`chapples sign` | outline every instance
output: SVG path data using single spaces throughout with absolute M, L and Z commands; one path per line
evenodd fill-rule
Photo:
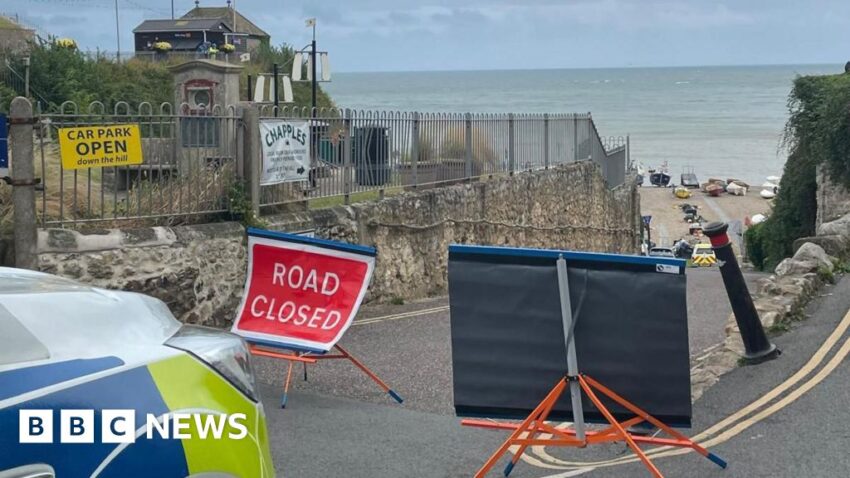
M 244 296 L 232 331 L 251 341 L 283 347 L 316 352 L 326 352 L 332 348 L 348 328 L 356 315 L 371 278 L 375 260 L 375 250 L 371 248 L 288 234 L 248 229 L 249 263 Z

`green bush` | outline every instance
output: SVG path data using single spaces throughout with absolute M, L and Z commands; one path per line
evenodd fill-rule
M 34 101 L 42 101 L 42 110 L 55 109 L 65 101 L 72 101 L 82 108 L 94 101 L 102 101 L 109 111 L 118 101 L 125 101 L 134 109 L 140 102 L 149 102 L 156 107 L 163 102 L 174 103 L 173 77 L 167 66 L 174 63 L 134 59 L 120 64 L 104 57 L 92 57 L 74 49 L 59 47 L 54 43 L 34 44 L 31 53 L 30 85 Z M 281 74 L 289 74 L 294 56 L 292 48 L 285 45 L 274 47 L 263 45 L 253 54 L 251 62 L 246 64 L 242 77 L 243 98 L 247 94 L 247 74 L 272 73 L 273 64 L 278 62 Z M 292 85 L 296 106 L 309 106 L 311 102 L 311 87 L 309 83 L 296 83 Z M 319 107 L 331 107 L 333 103 L 328 95 L 319 88 L 317 96 Z M 0 108 L 8 104 L 8 93 L 0 83 Z M 11 58 L 11 65 L 18 71 L 24 71 L 23 58 Z
M 747 255 L 750 262 L 758 269 L 763 269 L 765 260 L 764 247 L 762 232 L 764 228 L 764 223 L 760 223 L 762 224 L 754 225 L 747 229 L 744 235 Z
M 788 104 L 790 116 L 786 126 L 784 141 L 789 153 L 772 214 L 757 232 L 750 233 L 748 247 L 755 247 L 758 259 L 751 256 L 753 263 L 761 268 L 771 269 L 784 258 L 793 254 L 793 240 L 814 234 L 817 210 L 816 195 L 816 167 L 823 164 L 834 181 L 850 186 L 850 74 L 837 75 L 798 77 L 789 96 Z

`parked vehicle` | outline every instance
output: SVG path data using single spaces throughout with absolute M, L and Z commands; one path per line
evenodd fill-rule
M 259 400 L 247 345 L 239 336 L 215 329 L 180 324 L 162 301 L 140 294 L 99 289 L 47 274 L 0 267 L 0 389 L 0 476 L 75 477 L 101 476 L 182 478 L 191 476 L 242 477 L 274 477 L 274 471 L 269 448 L 265 414 Z M 48 414 L 42 420 L 53 420 L 56 433 L 42 444 L 19 443 L 19 414 L 31 410 Z M 91 440 L 79 443 L 63 443 L 59 435 L 62 410 L 92 411 Z M 119 444 L 104 442 L 105 429 L 117 434 L 116 421 L 105 422 L 108 413 L 128 411 L 136 423 L 123 430 L 122 436 L 135 432 L 135 442 Z M 201 433 L 204 428 L 198 421 L 220 420 L 227 417 L 219 437 Z M 150 420 L 171 430 L 171 434 L 144 434 Z M 183 422 L 182 432 L 177 431 L 177 421 L 189 415 Z M 177 432 L 189 436 L 174 438 Z
M 717 263 L 717 259 L 711 244 L 701 243 L 695 245 L 691 257 L 692 261 L 692 265 L 700 267 L 710 267 Z
M 675 254 L 672 248 L 666 247 L 652 247 L 649 252 L 649 256 L 662 257 L 675 257 Z

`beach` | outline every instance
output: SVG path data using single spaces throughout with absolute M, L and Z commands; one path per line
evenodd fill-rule
M 724 193 L 717 197 L 711 197 L 697 189 L 691 189 L 692 195 L 689 199 L 680 199 L 674 196 L 672 188 L 659 188 L 651 186 L 645 186 L 640 189 L 640 198 L 641 214 L 653 216 L 650 224 L 652 241 L 659 246 L 672 246 L 675 241 L 682 238 L 691 238 L 688 233 L 689 225 L 683 218 L 681 207 L 685 203 L 697 206 L 699 214 L 705 218 L 704 225 L 712 221 L 742 221 L 756 214 L 768 214 L 770 210 L 770 202 L 758 196 L 761 188 L 752 188 L 746 196 L 735 196 Z M 708 242 L 706 238 L 702 242 Z

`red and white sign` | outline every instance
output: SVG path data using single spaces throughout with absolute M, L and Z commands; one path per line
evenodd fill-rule
M 374 255 L 329 248 L 319 241 L 298 237 L 298 242 L 287 240 L 286 235 L 271 233 L 255 236 L 249 231 L 249 264 L 244 296 L 231 331 L 250 340 L 269 342 L 283 347 L 319 351 L 329 351 L 348 329 L 356 314 L 367 289 L 374 267 Z

